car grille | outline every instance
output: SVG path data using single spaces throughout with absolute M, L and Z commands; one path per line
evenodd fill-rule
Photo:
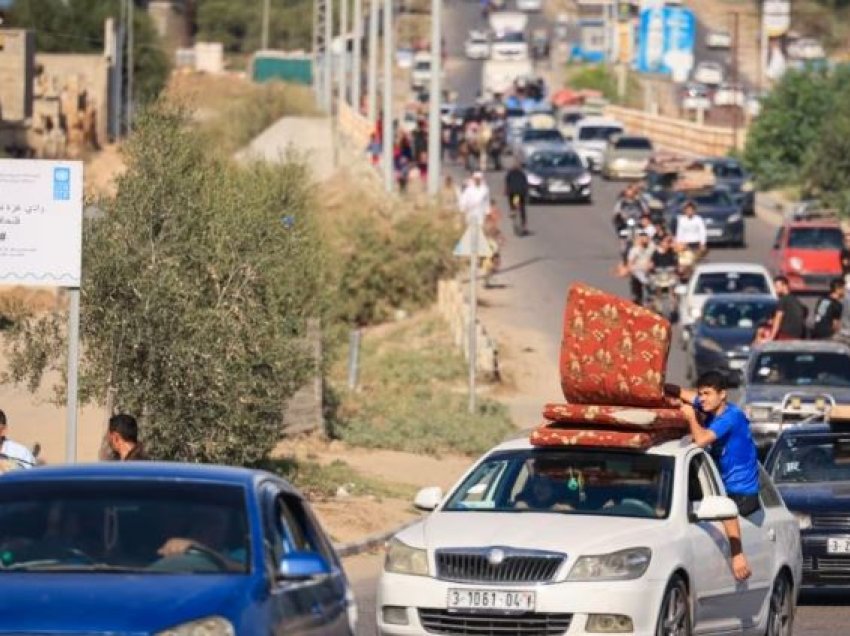
M 813 557 L 805 557 L 802 561 L 802 567 L 804 572 L 811 572 L 813 569 Z
M 819 558 L 816 559 L 816 571 L 820 574 L 839 574 L 845 576 L 850 574 L 850 559 L 846 558 Z
M 564 554 L 505 549 L 499 548 L 504 554 L 503 560 L 496 565 L 489 563 L 488 556 L 492 548 L 476 550 L 440 550 L 436 551 L 437 577 L 443 580 L 474 583 L 543 583 L 551 581 L 566 558 Z
M 807 286 L 818 287 L 828 287 L 831 280 L 836 276 L 830 275 L 824 275 L 806 274 L 802 276 L 804 282 Z
M 821 515 L 812 515 L 811 521 L 814 528 L 827 529 L 850 529 L 850 515 L 834 514 L 825 514 Z
M 455 613 L 444 610 L 426 609 L 419 609 L 419 619 L 427 633 L 441 634 L 496 635 L 551 636 L 563 634 L 570 628 L 572 614 L 540 613 L 532 613 L 520 615 L 490 615 L 466 613 Z

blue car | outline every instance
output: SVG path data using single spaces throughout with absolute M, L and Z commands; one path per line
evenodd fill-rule
M 0 634 L 117 634 L 173 636 L 221 636 L 277 634 L 353 635 L 357 625 L 353 595 L 338 558 L 303 497 L 284 480 L 267 472 L 218 466 L 141 462 L 39 468 L 13 471 L 0 476 Z
M 781 433 L 765 460 L 765 467 L 779 490 L 788 508 L 798 519 L 801 535 L 803 566 L 803 589 L 850 588 L 850 481 L 850 428 L 845 424 L 810 423 L 791 425 Z

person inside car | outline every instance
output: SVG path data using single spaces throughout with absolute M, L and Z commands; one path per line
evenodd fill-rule
M 223 569 L 235 571 L 244 570 L 247 554 L 244 547 L 232 548 L 228 547 L 228 538 L 231 532 L 231 525 L 232 519 L 227 509 L 217 506 L 199 506 L 192 518 L 192 523 L 183 536 L 174 536 L 166 539 L 157 551 L 158 555 L 164 558 L 186 555 L 194 550 L 202 554 L 211 555 L 214 561 Z
M 688 390 L 675 385 L 665 385 L 665 393 L 681 400 L 683 413 L 688 421 L 692 438 L 695 444 L 703 448 L 710 447 L 710 452 L 718 467 L 728 496 L 737 504 L 740 516 L 748 517 L 760 509 L 757 449 L 751 435 L 749 419 L 741 409 L 727 400 L 727 385 L 725 376 L 717 371 L 708 371 L 699 377 L 696 390 Z M 730 545 L 731 563 L 734 576 L 739 580 L 745 580 L 751 576 L 751 570 L 742 546 L 740 523 L 738 517 L 722 522 Z

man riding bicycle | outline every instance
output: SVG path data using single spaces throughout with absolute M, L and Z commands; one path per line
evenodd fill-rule
M 516 159 L 505 177 L 505 192 L 508 199 L 512 217 L 519 213 L 521 230 L 523 235 L 527 233 L 527 216 L 526 207 L 528 195 L 528 182 L 527 177 L 521 166 L 520 160 Z

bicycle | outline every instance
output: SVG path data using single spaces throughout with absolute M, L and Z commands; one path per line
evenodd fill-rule
M 525 198 L 523 195 L 516 193 L 509 196 L 510 215 L 513 222 L 513 228 L 515 236 L 524 236 L 527 232 L 527 216 Z

